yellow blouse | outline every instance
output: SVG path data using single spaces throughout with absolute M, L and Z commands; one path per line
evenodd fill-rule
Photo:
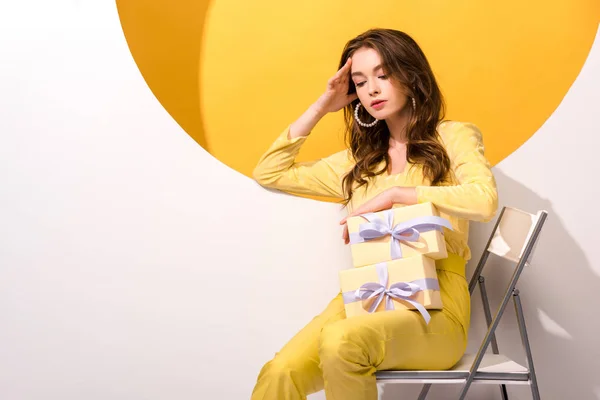
M 487 222 L 493 218 L 498 208 L 497 186 L 489 162 L 485 157 L 481 132 L 474 124 L 454 121 L 446 121 L 439 124 L 438 131 L 451 160 L 452 179 L 443 186 L 430 186 L 430 182 L 423 177 L 421 165 L 408 163 L 403 172 L 391 175 L 386 172 L 371 179 L 367 189 L 363 186 L 355 190 L 352 201 L 348 205 L 349 212 L 386 189 L 395 186 L 416 187 L 418 203 L 430 202 L 437 206 L 441 216 L 451 221 L 454 231 L 445 230 L 445 238 L 448 252 L 456 254 L 468 261 L 471 257 L 468 241 L 469 220 Z M 343 199 L 342 180 L 345 174 L 353 167 L 354 163 L 350 150 L 346 149 L 321 159 L 308 162 L 295 162 L 296 157 L 307 136 L 288 139 L 289 125 L 261 157 L 253 173 L 254 179 L 262 186 L 295 194 L 299 194 L 330 197 L 339 200 Z

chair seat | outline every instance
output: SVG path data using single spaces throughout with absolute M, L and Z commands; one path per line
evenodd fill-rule
M 458 363 L 448 370 L 383 370 L 376 373 L 377 381 L 381 383 L 391 383 L 395 381 L 408 383 L 408 381 L 424 383 L 443 383 L 441 381 L 453 381 L 460 382 L 468 378 L 469 370 L 475 358 L 476 354 L 465 354 Z M 502 383 L 499 381 L 509 381 L 513 382 L 518 381 L 525 383 L 529 381 L 529 370 L 506 356 L 486 353 L 474 378 L 474 382 L 487 383 Z

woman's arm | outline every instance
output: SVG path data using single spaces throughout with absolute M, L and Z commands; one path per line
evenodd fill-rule
M 433 203 L 439 210 L 451 215 L 477 221 L 488 221 L 492 219 L 498 207 L 498 200 L 496 184 L 489 163 L 485 157 L 481 134 L 475 125 L 471 124 L 455 122 L 443 127 L 440 132 L 445 145 L 451 159 L 452 171 L 457 180 L 456 184 L 449 186 L 426 186 L 408 187 L 396 186 L 384 191 L 352 211 L 348 216 L 354 216 L 369 212 L 375 212 L 390 208 L 396 203 L 408 205 L 427 202 Z M 345 224 L 346 217 L 340 223 Z
M 331 197 L 340 199 L 344 197 L 341 183 L 343 176 L 352 165 L 349 151 L 345 150 L 315 161 L 296 163 L 296 158 L 302 145 L 321 118 L 328 113 L 338 111 L 357 98 L 356 94 L 348 95 L 348 84 L 351 62 L 349 58 L 347 62 L 329 81 L 325 93 L 282 133 L 261 157 L 253 172 L 254 179 L 263 186 L 293 193 Z
M 329 197 L 339 199 L 343 198 L 342 183 L 343 176 L 351 164 L 348 151 L 341 151 L 319 160 L 304 162 L 296 162 L 296 158 L 303 143 L 307 140 L 307 135 L 290 138 L 294 132 L 292 125 L 283 131 L 270 147 L 261 157 L 253 172 L 254 179 L 262 186 L 291 193 Z
M 453 172 L 457 182 L 450 186 L 417 186 L 411 199 L 417 203 L 432 202 L 441 211 L 454 216 L 471 220 L 487 222 L 493 218 L 498 208 L 498 197 L 496 183 L 489 163 L 484 154 L 484 147 L 481 132 L 476 126 L 470 123 L 450 122 L 442 125 L 440 132 L 443 141 L 450 158 Z M 409 191 L 400 194 L 405 197 L 404 202 L 411 197 Z

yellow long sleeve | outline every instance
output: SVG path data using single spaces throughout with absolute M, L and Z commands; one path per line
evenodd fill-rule
M 253 178 L 262 186 L 287 192 L 298 194 L 329 197 L 337 199 L 343 199 L 342 182 L 343 176 L 353 165 L 350 160 L 349 150 L 340 151 L 322 159 L 306 162 L 295 162 L 296 158 L 302 145 L 308 137 L 300 137 L 289 139 L 288 135 L 290 127 L 288 126 L 276 139 L 275 141 L 261 157 L 253 172 Z
M 439 131 L 450 158 L 455 182 L 449 186 L 416 186 L 418 203 L 431 202 L 442 211 L 450 215 L 470 220 L 487 222 L 493 218 L 498 208 L 498 199 L 496 183 L 488 161 L 484 155 L 484 147 L 480 130 L 474 124 L 459 122 L 442 123 Z

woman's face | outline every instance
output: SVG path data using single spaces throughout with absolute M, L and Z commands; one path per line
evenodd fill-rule
M 380 120 L 384 120 L 393 117 L 399 116 L 403 110 L 407 107 L 408 99 L 403 87 L 398 81 L 391 79 L 381 67 L 382 62 L 378 52 L 371 48 L 364 47 L 359 49 L 352 55 L 351 76 L 356 88 L 357 95 L 361 103 L 372 116 Z

